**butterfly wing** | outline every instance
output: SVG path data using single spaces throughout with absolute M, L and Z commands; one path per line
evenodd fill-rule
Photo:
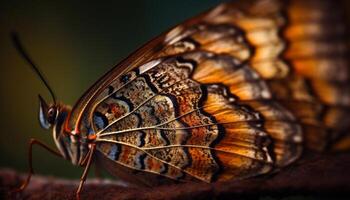
M 292 114 L 276 102 L 271 99 L 271 94 L 262 76 L 254 68 L 249 61 L 253 58 L 252 46 L 234 19 L 232 8 L 225 4 L 202 17 L 202 21 L 185 28 L 177 27 L 179 32 L 153 59 L 120 76 L 118 80 L 110 84 L 102 98 L 94 103 L 93 114 L 94 121 L 103 121 L 93 125 L 94 132 L 98 134 L 98 149 L 108 157 L 121 165 L 134 169 L 162 175 L 174 179 L 185 179 L 189 176 L 205 181 L 237 179 L 268 172 L 272 168 L 273 160 L 269 147 L 269 135 L 275 142 L 274 153 L 278 164 L 282 166 L 291 162 L 298 157 L 301 147 L 301 131 Z M 270 14 L 265 19 L 274 21 L 278 15 Z M 212 17 L 216 19 L 222 17 L 221 21 L 211 21 Z M 254 20 L 262 15 L 251 15 Z
M 340 5 L 331 1 L 290 1 L 286 13 L 288 17 L 288 25 L 284 30 L 284 35 L 289 45 L 283 55 L 286 60 L 288 60 L 293 71 L 285 80 L 276 80 L 271 82 L 271 87 L 277 97 L 282 100 L 282 104 L 292 111 L 295 116 L 301 121 L 304 130 L 306 144 L 309 148 L 317 150 L 325 149 L 349 133 L 350 123 L 349 108 L 350 104 L 349 71 L 347 39 L 347 33 Z
M 74 128 L 76 132 L 97 134 L 96 143 L 101 154 L 112 163 L 109 168 L 115 164 L 129 169 L 162 176 L 177 180 L 190 180 L 194 179 L 207 181 L 238 179 L 266 173 L 274 166 L 285 166 L 298 158 L 301 152 L 303 139 L 302 132 L 306 133 L 307 139 L 314 138 L 310 145 L 319 148 L 324 140 L 318 137 L 323 129 L 311 123 L 322 124 L 323 108 L 327 102 L 310 92 L 309 82 L 316 83 L 320 80 L 328 86 L 332 86 L 331 82 L 317 74 L 315 79 L 296 69 L 297 56 L 290 55 L 294 46 L 299 42 L 285 27 L 295 12 L 284 1 L 263 0 L 261 1 L 244 1 L 222 4 L 215 8 L 174 28 L 149 43 L 128 58 L 98 81 L 81 99 L 72 112 L 68 126 Z M 333 111 L 338 105 L 334 103 L 327 107 L 333 110 L 327 120 L 345 114 L 339 110 Z M 344 91 L 339 87 L 332 87 L 328 92 Z M 304 71 L 317 70 L 307 65 Z M 297 25 L 302 22 L 294 21 Z M 323 134 L 329 135 L 331 131 Z

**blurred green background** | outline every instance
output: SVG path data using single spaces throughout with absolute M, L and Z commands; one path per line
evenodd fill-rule
M 157 0 L 137 1 L 105 1 L 93 3 L 76 3 L 69 1 L 0 1 L 0 55 L 1 79 L 0 90 L 1 94 L 0 109 L 0 124 L 1 128 L 0 147 L 0 167 L 12 168 L 25 172 L 27 168 L 27 143 L 30 138 L 36 138 L 54 147 L 51 132 L 41 129 L 38 122 L 38 94 L 43 95 L 47 100 L 51 100 L 47 90 L 27 64 L 19 55 L 11 43 L 9 33 L 14 30 L 18 32 L 25 47 L 33 59 L 45 74 L 60 101 L 66 104 L 73 105 L 89 86 L 112 67 L 141 45 L 176 24 L 205 10 L 220 2 L 211 0 L 188 0 L 166 1 Z M 73 166 L 67 161 L 57 158 L 41 148 L 34 148 L 34 169 L 39 174 L 47 174 L 61 177 L 76 178 L 80 177 L 83 169 Z

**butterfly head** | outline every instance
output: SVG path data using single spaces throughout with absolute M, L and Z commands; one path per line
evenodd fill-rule
M 80 141 L 80 136 L 72 134 L 66 132 L 64 128 L 64 124 L 67 119 L 68 114 L 71 110 L 70 107 L 59 103 L 47 104 L 43 98 L 39 94 L 39 121 L 42 128 L 47 129 L 52 129 L 53 133 L 53 138 L 55 143 L 63 158 L 71 161 L 75 165 L 79 165 L 86 154 L 87 145 L 84 141 Z

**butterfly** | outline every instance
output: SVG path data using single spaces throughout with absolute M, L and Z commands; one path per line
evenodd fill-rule
M 40 107 L 39 118 L 42 128 L 53 130 L 53 137 L 59 152 L 32 138 L 30 144 L 30 154 L 32 145 L 37 144 L 85 169 L 76 193 L 78 198 L 93 161 L 111 173 L 133 184 L 151 186 L 176 182 L 208 182 L 238 180 L 276 171 L 296 161 L 304 150 L 322 151 L 326 149 L 343 149 L 349 147 L 350 103 L 348 49 L 346 42 L 346 29 L 340 12 L 334 12 L 335 5 L 330 1 L 306 1 L 250 0 L 223 3 L 214 8 L 175 27 L 144 45 L 107 73 L 88 89 L 72 108 L 56 101 L 56 97 L 38 69 L 27 55 L 18 39 L 14 36 L 14 41 L 19 51 L 41 78 L 53 97 L 53 104 L 48 104 L 39 96 Z M 30 172 L 21 190 L 28 185 L 32 171 L 30 166 Z M 31 167 L 31 155 L 29 161 Z

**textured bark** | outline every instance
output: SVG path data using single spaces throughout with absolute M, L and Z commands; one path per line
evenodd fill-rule
M 278 198 L 283 197 L 300 196 L 311 196 L 317 199 L 324 199 L 328 198 L 332 199 L 341 197 L 345 199 L 350 196 L 350 153 L 342 153 L 340 154 L 328 154 L 324 155 L 312 154 L 306 155 L 296 163 L 283 169 L 273 174 L 252 178 L 247 180 L 208 184 L 204 183 L 190 183 L 169 185 L 152 188 L 133 188 L 122 186 L 120 182 L 115 181 L 97 180 L 88 180 L 82 192 L 81 199 L 253 199 L 259 197 L 274 197 Z M 54 178 L 52 177 L 34 176 L 28 188 L 22 192 L 14 193 L 9 192 L 23 181 L 24 176 L 12 170 L 1 169 L 0 172 L 0 199 L 75 199 L 75 192 L 78 182 Z

